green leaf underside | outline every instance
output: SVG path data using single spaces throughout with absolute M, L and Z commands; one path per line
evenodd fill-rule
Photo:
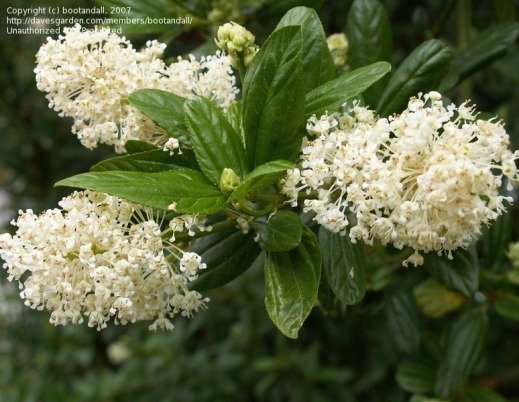
M 435 369 L 424 364 L 413 362 L 406 362 L 401 364 L 397 367 L 396 380 L 400 387 L 406 391 L 411 393 L 424 394 L 433 392 L 436 373 Z
M 488 320 L 487 316 L 477 309 L 473 309 L 466 312 L 456 320 L 450 329 L 444 354 L 437 371 L 434 390 L 435 394 L 442 398 L 449 398 L 460 388 L 470 375 L 481 357 L 483 350 L 488 328 Z
M 300 25 L 302 32 L 302 65 L 304 76 L 303 85 L 305 94 L 311 90 L 335 78 L 335 66 L 326 41 L 326 38 L 322 24 L 315 10 L 305 7 L 295 7 L 285 14 L 278 24 L 277 29 L 287 26 L 296 25 Z
M 154 208 L 166 210 L 170 204 L 176 203 L 176 210 L 181 213 L 192 214 L 200 213 L 205 215 L 218 212 L 226 206 L 226 197 L 200 173 L 189 169 L 180 169 L 153 173 L 111 171 L 107 172 L 94 172 L 81 174 L 59 181 L 55 186 L 64 186 L 75 187 L 97 191 L 120 197 L 132 202 Z
M 282 160 L 278 160 L 276 161 L 271 161 L 259 166 L 246 176 L 232 194 L 230 198 L 233 200 L 238 200 L 244 198 L 247 194 L 265 187 L 274 183 L 289 169 L 293 168 L 296 165 L 292 162 Z
M 219 108 L 212 102 L 206 98 L 198 97 L 196 99 L 187 101 L 184 105 L 185 116 L 189 131 L 190 139 L 199 164 L 202 171 L 213 183 L 218 184 L 220 179 L 221 174 L 224 168 L 231 168 L 240 178 L 244 177 L 247 171 L 245 150 L 239 133 L 235 130 Z
M 433 39 L 425 42 L 414 50 L 402 63 L 391 78 L 384 91 L 379 101 L 377 108 L 380 115 L 386 116 L 404 109 L 408 102 L 410 97 L 415 96 L 420 92 L 426 92 L 432 90 L 437 89 L 449 65 L 451 54 L 448 46 L 439 40 Z
M 243 125 L 245 133 L 245 141 L 250 170 L 266 162 L 278 159 L 294 159 L 300 150 L 303 134 L 299 129 L 304 122 L 303 112 L 304 102 L 304 90 L 302 84 L 301 50 L 302 42 L 301 28 L 297 26 L 288 26 L 275 31 L 267 40 L 255 57 L 245 76 L 243 84 Z
M 184 121 L 184 116 L 183 105 L 186 99 L 173 93 L 156 89 L 140 89 L 129 95 L 128 99 L 132 105 L 144 114 L 153 120 L 157 125 L 165 130 L 174 137 L 180 137 L 185 134 L 186 128 Z
M 343 236 L 329 231 L 322 226 L 319 231 L 319 241 L 323 256 L 323 266 L 328 282 L 336 297 L 347 304 L 352 305 L 361 301 L 365 294 L 366 290 L 366 281 L 365 272 L 366 266 L 365 257 L 359 245 L 352 243 L 348 235 Z
M 451 261 L 445 256 L 440 257 L 433 253 L 425 254 L 425 265 L 433 277 L 448 288 L 459 292 L 469 298 L 474 295 L 479 286 L 479 269 L 473 255 L 468 250 L 458 250 L 453 252 L 453 258 Z
M 268 315 L 281 332 L 288 337 L 296 339 L 298 335 L 298 331 L 316 303 L 321 269 L 321 256 L 316 236 L 306 227 L 303 231 L 301 243 L 293 250 L 286 252 L 267 252 L 265 262 L 265 290 L 266 294 L 265 303 Z
M 383 5 L 378 0 L 355 0 L 348 14 L 346 28 L 346 32 L 349 44 L 348 53 L 348 62 L 354 69 L 369 65 L 378 61 L 385 61 L 390 62 L 392 53 L 392 32 L 389 18 Z M 381 93 L 389 76 L 385 76 L 364 91 L 363 98 L 370 106 L 375 107 Z
M 176 153 L 172 155 L 160 149 L 154 149 L 154 150 L 139 152 L 112 158 L 102 161 L 91 167 L 90 172 L 117 171 L 136 171 L 153 173 L 168 170 L 173 170 L 181 168 L 199 169 L 196 160 L 192 151 L 185 149 L 181 155 Z
M 327 111 L 336 111 L 345 102 L 358 96 L 373 84 L 385 75 L 391 70 L 391 65 L 386 62 L 378 62 L 368 66 L 359 68 L 350 72 L 343 74 L 334 80 L 328 82 L 314 89 L 306 95 L 306 100 L 305 115 L 308 117 L 314 114 L 321 115 Z
M 207 269 L 202 271 L 198 279 L 192 284 L 191 288 L 195 290 L 200 291 L 211 289 L 225 285 L 233 280 L 249 269 L 259 254 L 260 250 L 252 235 L 246 235 L 233 229 L 220 232 L 213 233 L 197 240 L 190 251 L 198 253 L 202 257 L 202 261 L 207 264 Z
M 491 64 L 505 55 L 508 49 L 515 41 L 519 33 L 519 25 L 516 23 L 505 23 L 494 25 L 479 33 L 465 48 L 460 50 L 453 58 L 448 76 L 446 76 L 441 86 L 442 91 L 448 90 L 467 77 Z
M 259 236 L 259 243 L 264 250 L 273 252 L 288 251 L 297 247 L 301 240 L 302 232 L 302 224 L 298 214 L 291 211 L 278 211 L 265 222 L 260 220 L 255 220 L 252 224 Z

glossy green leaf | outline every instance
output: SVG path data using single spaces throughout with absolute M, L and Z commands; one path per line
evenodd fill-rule
M 231 195 L 231 199 L 236 200 L 244 198 L 247 194 L 259 189 L 261 189 L 274 183 L 289 169 L 294 168 L 294 163 L 292 162 L 281 160 L 269 162 L 259 166 L 246 176 Z
M 185 141 L 186 127 L 184 121 L 184 114 L 183 105 L 186 99 L 173 93 L 156 89 L 140 89 L 130 94 L 128 98 L 129 102 L 141 112 L 153 120 L 157 125 L 165 130 L 171 135 Z
M 299 152 L 304 132 L 299 130 L 304 122 L 303 110 L 304 106 L 304 89 L 302 83 L 302 35 L 300 26 L 282 27 L 271 35 L 256 55 L 244 78 L 243 87 L 243 123 L 245 134 L 245 141 L 250 170 L 266 162 L 278 159 L 294 159 Z
M 391 336 L 395 342 L 399 350 L 406 353 L 411 353 L 417 351 L 420 344 L 419 313 L 415 302 L 411 294 L 403 289 L 399 290 L 393 291 L 386 300 L 386 304 L 385 308 L 387 324 L 390 331 Z
M 343 236 L 329 231 L 322 226 L 319 231 L 319 242 L 323 255 L 323 269 L 326 274 L 329 285 L 338 299 L 350 305 L 360 302 L 364 296 L 366 291 L 366 263 L 364 254 L 359 244 L 352 244 L 348 235 Z
M 406 362 L 401 364 L 397 367 L 396 380 L 400 387 L 406 391 L 412 393 L 429 393 L 433 392 L 436 373 L 435 369 L 427 365 L 414 362 Z
M 153 144 L 144 141 L 136 140 L 128 140 L 124 145 L 126 151 L 130 154 L 148 151 L 156 150 L 160 150 L 161 149 L 157 146 Z
M 383 5 L 378 0 L 355 0 L 352 5 L 348 14 L 346 28 L 346 32 L 349 44 L 348 51 L 348 62 L 354 69 L 365 66 L 380 61 L 385 61 L 390 62 L 392 54 L 392 33 L 390 21 Z M 381 94 L 388 77 L 387 75 L 366 90 L 363 95 L 365 101 L 370 105 L 375 107 Z
M 347 73 L 343 74 L 334 80 L 328 82 L 314 89 L 306 95 L 306 99 L 305 114 L 307 117 L 315 114 L 319 116 L 327 111 L 336 111 L 343 103 L 360 95 L 368 88 L 391 70 L 391 65 L 386 62 L 378 62 L 368 66 L 362 67 Z
M 120 197 L 142 205 L 165 210 L 172 204 L 176 202 L 176 210 L 181 213 L 206 215 L 218 212 L 226 206 L 226 197 L 200 173 L 189 169 L 180 169 L 171 171 L 165 171 L 156 173 L 124 172 L 117 171 L 84 173 L 59 181 L 55 186 L 64 186 L 75 187 L 97 191 Z
M 305 94 L 311 90 L 335 78 L 335 66 L 326 41 L 326 38 L 322 24 L 315 10 L 305 7 L 295 7 L 286 13 L 280 21 L 276 29 L 287 26 L 296 25 L 300 26 L 302 31 L 302 66 L 304 74 L 303 86 Z
M 508 402 L 505 398 L 495 391 L 489 388 L 481 386 L 471 386 L 464 389 L 463 395 L 462 402 Z
M 252 225 L 259 236 L 259 244 L 264 250 L 273 252 L 288 251 L 293 249 L 298 246 L 301 241 L 302 231 L 302 224 L 298 214 L 291 211 L 278 211 L 267 219 L 267 221 L 259 219 L 255 220 Z
M 448 46 L 439 40 L 432 39 L 425 42 L 414 50 L 402 63 L 391 78 L 380 98 L 377 109 L 379 113 L 384 116 L 401 111 L 407 104 L 410 97 L 415 96 L 420 92 L 425 92 L 431 90 L 437 89 L 448 67 L 451 56 Z
M 508 23 L 496 24 L 486 29 L 475 36 L 468 46 L 456 53 L 453 59 L 449 73 L 442 82 L 441 89 L 445 91 L 452 88 L 461 81 L 474 73 L 483 69 L 495 61 L 503 57 L 516 40 L 519 33 L 519 25 L 515 22 Z
M 239 101 L 235 101 L 230 105 L 225 114 L 227 119 L 231 124 L 234 129 L 238 132 L 243 143 L 245 141 L 243 129 L 242 112 L 242 103 Z
M 437 371 L 434 390 L 436 395 L 442 398 L 449 398 L 461 387 L 468 378 L 479 361 L 483 352 L 488 326 L 488 319 L 487 315 L 478 309 L 473 309 L 467 311 L 456 320 L 450 329 L 444 354 Z
M 222 112 L 214 103 L 207 99 L 202 97 L 198 97 L 194 99 L 186 101 L 184 105 L 184 110 L 187 124 L 189 131 L 190 140 L 202 172 L 214 183 L 218 184 L 220 180 L 221 174 L 224 168 L 231 168 L 240 178 L 244 177 L 247 171 L 245 150 L 240 135 L 233 127 Z
M 112 158 L 102 161 L 91 167 L 90 171 L 94 172 L 111 171 L 124 171 L 157 172 L 182 168 L 198 169 L 198 165 L 192 151 L 185 149 L 181 155 L 176 153 L 172 155 L 159 149 L 149 151 L 139 152 Z
M 265 290 L 266 294 L 265 303 L 268 315 L 282 333 L 291 338 L 297 338 L 300 327 L 311 311 L 317 300 L 318 289 L 321 269 L 321 256 L 316 237 L 311 230 L 304 228 L 301 243 L 293 250 L 286 252 L 267 252 L 265 263 Z
M 499 295 L 499 297 L 494 306 L 497 312 L 501 315 L 507 318 L 514 320 L 519 320 L 519 297 L 515 295 L 503 293 Z
M 459 292 L 467 297 L 473 296 L 479 285 L 479 268 L 472 252 L 467 250 L 457 250 L 452 253 L 454 259 L 450 260 L 446 255 L 441 257 L 433 252 L 425 255 L 425 265 L 433 277 L 448 288 Z
M 190 287 L 195 290 L 201 291 L 222 286 L 230 282 L 249 269 L 259 254 L 260 250 L 252 235 L 245 235 L 235 229 L 231 229 L 213 233 L 197 240 L 190 250 L 197 253 L 202 257 L 202 261 L 207 264 L 207 268 L 201 272 L 199 277 Z

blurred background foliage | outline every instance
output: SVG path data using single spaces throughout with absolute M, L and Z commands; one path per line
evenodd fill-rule
M 212 300 L 210 308 L 190 320 L 177 319 L 173 333 L 150 333 L 146 325 L 112 326 L 101 332 L 83 326 L 56 328 L 49 325 L 47 312 L 34 312 L 23 306 L 16 288 L 0 276 L 0 401 L 270 401 L 421 402 L 446 400 L 476 402 L 519 401 L 519 315 L 518 274 L 505 255 L 510 241 L 518 241 L 518 210 L 515 206 L 509 215 L 501 218 L 473 248 L 456 259 L 458 269 L 454 275 L 435 260 L 427 261 L 427 268 L 399 269 L 400 255 L 373 248 L 368 256 L 368 291 L 362 304 L 347 307 L 321 289 L 321 306 L 314 310 L 296 341 L 283 337 L 270 322 L 264 310 L 262 271 L 256 267 L 224 288 L 208 294 Z M 48 109 L 44 95 L 36 90 L 33 71 L 35 54 L 45 37 L 5 35 L 1 37 L 0 97 L 0 126 L 2 137 L 0 152 L 0 218 L 4 231 L 19 208 L 39 210 L 54 207 L 67 190 L 52 188 L 55 181 L 82 171 L 112 153 L 111 149 L 85 150 L 70 132 L 71 122 Z M 452 47 L 455 59 L 472 40 L 485 44 L 469 57 L 469 63 L 486 54 L 490 55 L 470 71 L 470 77 L 446 92 L 456 102 L 470 97 L 486 117 L 498 114 L 505 122 L 516 149 L 519 144 L 519 55 L 515 35 L 502 50 L 484 42 L 498 25 L 517 22 L 519 2 L 511 0 L 478 1 L 462 0 L 381 0 L 391 22 L 393 41 L 392 63 L 396 66 L 425 39 L 441 38 Z M 100 0 L 96 3 L 85 0 L 74 2 L 74 6 L 113 5 L 132 6 L 132 16 L 194 16 L 193 25 L 123 26 L 124 31 L 137 46 L 154 37 L 168 43 L 167 57 L 188 53 L 205 54 L 215 50 L 212 38 L 218 26 L 231 19 L 248 27 L 262 43 L 288 8 L 300 5 L 312 7 L 319 13 L 327 34 L 344 32 L 352 1 L 318 0 Z M 11 0 L 8 6 L 29 7 L 31 3 L 23 0 Z M 50 0 L 44 5 L 63 4 Z

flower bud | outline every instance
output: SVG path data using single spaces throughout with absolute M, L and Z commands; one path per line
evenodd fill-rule
M 236 68 L 239 64 L 242 59 L 244 64 L 247 67 L 251 62 L 257 50 L 257 47 L 254 43 L 255 38 L 253 34 L 239 24 L 232 22 L 223 25 L 219 27 L 215 40 L 216 45 L 230 56 L 232 60 L 232 65 Z
M 332 55 L 333 60 L 336 67 L 341 67 L 345 65 L 347 60 L 347 53 L 349 45 L 346 35 L 342 33 L 336 33 L 338 34 L 333 34 L 328 37 L 327 40 L 328 47 Z
M 234 191 L 235 188 L 240 184 L 240 180 L 239 176 L 235 173 L 233 169 L 229 168 L 224 168 L 221 175 L 220 179 L 219 186 L 222 192 L 229 194 Z

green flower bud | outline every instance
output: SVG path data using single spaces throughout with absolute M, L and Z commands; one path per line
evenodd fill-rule
M 342 33 L 333 34 L 328 37 L 327 40 L 328 47 L 331 53 L 336 67 L 341 67 L 345 65 L 347 60 L 347 53 L 349 45 L 346 35 Z
M 232 60 L 232 65 L 235 67 L 239 66 L 242 61 L 245 66 L 249 66 L 257 50 L 257 47 L 254 43 L 255 38 L 253 34 L 240 25 L 233 22 L 229 22 L 219 27 L 215 40 L 216 45 L 230 56 Z
M 224 168 L 221 174 L 219 184 L 220 189 L 223 193 L 228 194 L 232 193 L 240 183 L 240 177 L 235 173 L 233 169 L 229 168 Z

